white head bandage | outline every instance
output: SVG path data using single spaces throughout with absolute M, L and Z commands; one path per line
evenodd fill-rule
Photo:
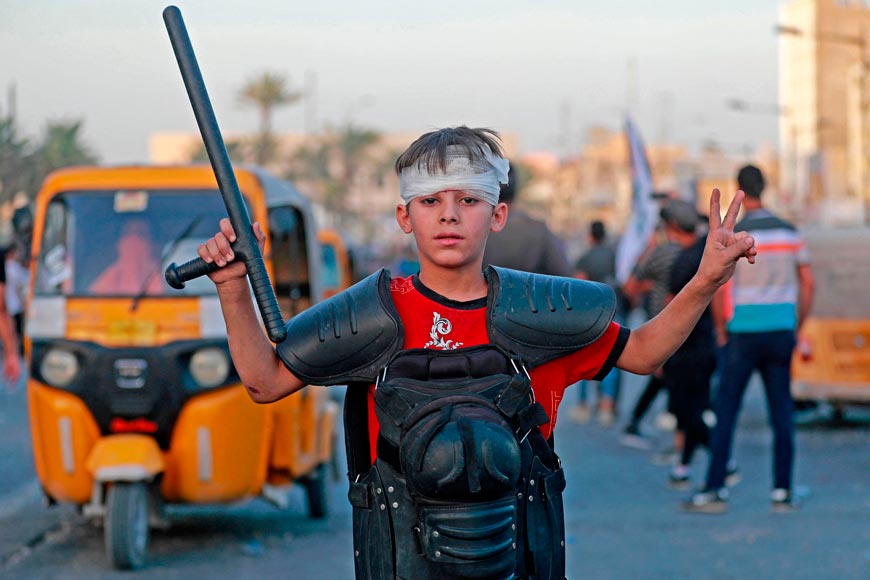
M 469 161 L 469 155 L 465 147 L 457 145 L 449 145 L 446 150 L 444 172 L 429 173 L 425 163 L 420 163 L 404 168 L 400 175 L 400 195 L 406 205 L 415 198 L 449 190 L 463 191 L 480 199 L 494 206 L 499 202 L 500 185 L 508 182 L 509 161 L 494 154 L 487 147 L 484 159 L 473 161 Z

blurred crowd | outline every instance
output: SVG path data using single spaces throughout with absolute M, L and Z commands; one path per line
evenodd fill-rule
M 766 182 L 759 168 L 749 165 L 741 169 L 734 185 L 745 193 L 744 214 L 736 229 L 755 236 L 760 251 L 767 250 L 769 255 L 758 265 L 738 264 L 738 276 L 717 295 L 681 348 L 649 378 L 634 402 L 621 397 L 622 372 L 615 368 L 600 381 L 580 381 L 567 413 L 570 420 L 583 424 L 594 421 L 604 428 L 617 425 L 621 444 L 653 453 L 653 462 L 668 466 L 667 485 L 676 490 L 691 490 L 691 470 L 698 451 L 705 450 L 709 456 L 705 485 L 681 504 L 682 510 L 697 513 L 724 513 L 729 491 L 742 477 L 730 451 L 737 417 L 750 375 L 759 370 L 765 387 L 774 442 L 771 506 L 776 513 L 796 510 L 791 479 L 794 457 L 793 403 L 790 391 L 790 363 L 798 332 L 812 304 L 813 282 L 808 252 L 798 230 L 766 209 L 761 201 Z M 617 240 L 602 221 L 591 221 L 583 250 L 573 265 L 568 262 L 565 246 L 545 225 L 514 205 L 518 186 L 513 179 L 501 196 L 510 206 L 509 228 L 489 238 L 484 263 L 547 274 L 574 277 L 609 285 L 618 297 L 615 321 L 634 328 L 659 314 L 696 273 L 706 246 L 709 216 L 699 212 L 694 204 L 663 192 L 654 195 L 659 207 L 659 224 L 626 281 L 617 280 Z M 641 426 L 651 423 L 658 429 L 674 433 L 665 449 L 655 449 L 654 440 Z M 663 409 L 651 422 L 644 419 L 652 408 Z M 653 403 L 662 396 L 667 400 L 661 407 Z

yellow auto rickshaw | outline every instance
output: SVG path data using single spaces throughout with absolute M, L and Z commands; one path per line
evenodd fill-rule
M 870 405 L 870 302 L 866 298 L 866 290 L 870 284 L 870 254 L 866 251 L 870 243 L 870 229 L 866 228 L 844 229 L 811 229 L 804 233 L 813 258 L 812 266 L 816 285 L 815 299 L 811 312 L 801 331 L 802 344 L 796 350 L 792 363 L 792 394 L 797 401 L 827 402 L 831 405 L 837 419 L 841 418 L 847 407 L 854 405 Z
M 350 251 L 340 233 L 333 229 L 325 228 L 318 231 L 318 241 L 321 247 L 322 256 L 321 265 L 321 276 L 324 298 L 327 298 L 351 286 L 354 282 Z
M 305 487 L 311 517 L 325 516 L 328 466 L 332 461 L 337 406 L 322 388 L 310 387 L 277 403 L 261 406 L 250 401 L 230 358 L 225 328 L 214 286 L 205 278 L 190 281 L 182 291 L 170 290 L 162 275 L 167 264 L 196 256 L 196 246 L 212 235 L 226 212 L 210 167 L 168 167 L 73 168 L 50 174 L 36 200 L 31 286 L 25 344 L 30 366 L 28 397 L 37 476 L 50 502 L 78 503 L 84 514 L 103 520 L 108 558 L 118 568 L 139 568 L 145 563 L 151 525 L 161 522 L 164 504 L 225 503 L 259 495 L 275 501 L 283 487 L 295 482 Z M 263 255 L 285 320 L 322 298 L 319 280 L 320 251 L 309 203 L 292 185 L 254 169 L 236 170 L 237 180 L 252 219 L 261 222 L 268 237 Z

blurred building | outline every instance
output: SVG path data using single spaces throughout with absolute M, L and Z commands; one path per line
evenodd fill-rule
M 870 83 L 870 3 L 864 0 L 791 0 L 781 7 L 778 31 L 780 35 L 780 61 L 779 84 L 783 113 L 780 118 L 780 141 L 783 159 L 784 189 L 789 190 L 797 217 L 826 222 L 863 222 L 870 194 Z
M 584 144 L 576 154 L 563 160 L 553 152 L 518 153 L 520 140 L 512 133 L 502 134 L 508 157 L 522 167 L 521 191 L 517 203 L 532 214 L 546 221 L 551 229 L 567 241 L 571 257 L 581 250 L 590 221 L 601 220 L 614 235 L 622 231 L 631 215 L 632 179 L 626 138 L 623 130 L 594 125 L 586 131 Z M 391 168 L 395 159 L 420 134 L 414 133 L 385 133 L 378 136 L 356 168 L 352 180 L 344 182 L 339 209 L 329 203 L 332 193 L 321 178 L 292 177 L 299 189 L 319 205 L 318 221 L 326 226 L 343 228 L 355 240 L 376 240 L 379 244 L 400 246 L 408 241 L 394 226 L 395 207 L 398 201 L 398 180 Z M 727 207 L 736 188 L 735 177 L 740 166 L 748 162 L 759 164 L 770 182 L 766 202 L 778 210 L 786 206 L 779 187 L 779 161 L 773 149 L 763 149 L 749 156 L 733 156 L 712 145 L 694 155 L 679 144 L 647 144 L 646 151 L 656 190 L 694 202 L 702 214 L 708 211 L 710 193 L 715 186 L 723 192 L 723 207 Z M 149 140 L 150 161 L 159 164 L 185 164 L 203 153 L 200 136 L 190 133 L 156 133 Z M 282 135 L 278 137 L 276 161 L 269 169 L 276 175 L 285 176 L 292 174 L 294 153 L 304 146 L 314 147 L 320 139 L 330 139 L 330 132 L 316 135 Z M 245 143 L 252 136 L 225 135 L 226 143 Z M 342 174 L 341 160 L 328 161 L 333 174 Z
M 402 243 L 404 237 L 395 226 L 395 207 L 400 200 L 398 179 L 393 169 L 396 158 L 422 133 L 406 132 L 381 133 L 360 128 L 343 127 L 312 134 L 282 134 L 274 136 L 275 150 L 267 169 L 276 176 L 292 179 L 297 187 L 318 206 L 318 220 L 322 225 L 341 228 L 354 239 L 363 240 L 377 239 L 388 245 Z M 156 164 L 186 164 L 197 161 L 206 162 L 201 137 L 198 133 L 162 132 L 149 136 L 149 162 Z M 235 161 L 249 162 L 254 157 L 252 150 L 257 136 L 250 134 L 228 134 L 223 137 Z M 506 153 L 512 159 L 518 149 L 518 136 L 514 133 L 506 132 L 501 134 Z M 396 239 L 388 239 L 395 232 Z
M 519 161 L 530 171 L 531 178 L 524 188 L 520 200 L 531 211 L 545 218 L 552 229 L 567 239 L 579 239 L 584 236 L 590 222 L 596 220 L 604 222 L 610 232 L 621 232 L 631 214 L 632 182 L 627 142 L 623 131 L 601 126 L 593 126 L 586 131 L 585 143 L 577 154 L 561 161 L 552 153 L 535 153 L 522 156 Z M 680 171 L 690 167 L 691 175 L 685 181 L 695 178 L 695 166 L 684 147 L 671 144 L 652 144 L 647 146 L 647 155 L 657 189 L 676 191 L 681 182 Z
M 632 198 L 632 178 L 628 154 L 628 145 L 623 131 L 604 127 L 592 127 L 587 131 L 585 144 L 576 155 L 561 161 L 554 153 L 538 153 L 523 155 L 518 159 L 530 175 L 518 200 L 526 209 L 544 219 L 552 229 L 568 242 L 569 255 L 575 256 L 584 245 L 589 223 L 595 220 L 603 221 L 610 232 L 621 233 L 630 217 Z M 722 193 L 722 206 L 726 209 L 736 190 L 736 173 L 746 163 L 756 164 L 764 171 L 769 184 L 765 202 L 774 209 L 785 212 L 788 198 L 782 195 L 779 183 L 779 157 L 771 147 L 763 147 L 751 154 L 731 155 L 712 144 L 695 154 L 690 153 L 684 146 L 667 144 L 647 144 L 646 151 L 656 190 L 694 203 L 702 214 L 708 213 L 711 189 L 719 188 Z

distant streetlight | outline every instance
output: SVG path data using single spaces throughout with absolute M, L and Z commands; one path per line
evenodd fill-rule
M 786 116 L 790 115 L 789 108 L 775 103 L 756 103 L 737 98 L 728 98 L 725 102 L 728 109 L 739 112 L 761 114 L 765 115 Z

